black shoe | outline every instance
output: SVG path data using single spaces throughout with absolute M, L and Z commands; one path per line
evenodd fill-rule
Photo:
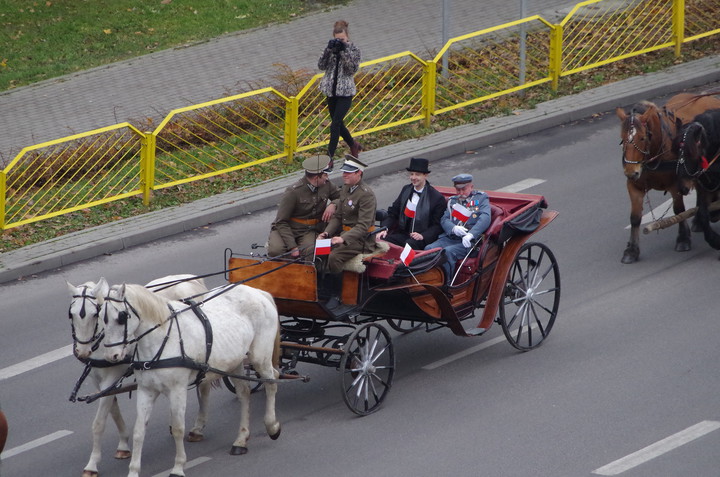
M 325 304 L 325 307 L 330 310 L 333 310 L 343 305 L 341 301 L 338 296 L 331 296 Z

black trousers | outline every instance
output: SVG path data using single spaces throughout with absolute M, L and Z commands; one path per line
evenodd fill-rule
M 398 231 L 387 235 L 384 239 L 385 241 L 404 247 L 406 243 L 410 245 L 410 247 L 416 250 L 423 250 L 427 244 L 425 240 L 416 240 L 412 238 L 406 233 Z
M 327 104 L 331 119 L 330 134 L 330 138 L 328 146 L 328 155 L 333 159 L 340 137 L 345 140 L 349 147 L 353 147 L 354 141 L 350 133 L 344 123 L 344 119 L 352 104 L 352 96 L 337 96 L 333 97 L 327 97 Z

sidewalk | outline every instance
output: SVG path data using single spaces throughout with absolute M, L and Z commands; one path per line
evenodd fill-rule
M 126 121 L 142 121 L 147 118 L 160 119 L 171 110 L 216 99 L 240 92 L 271 86 L 272 77 L 280 71 L 274 64 L 284 64 L 295 70 L 303 68 L 315 72 L 318 58 L 331 35 L 333 23 L 340 18 L 348 21 L 352 39 L 361 49 L 363 62 L 408 50 L 423 58 L 429 58 L 442 47 L 442 0 L 352 0 L 346 6 L 301 17 L 290 22 L 228 35 L 195 45 L 167 50 L 0 93 L 0 167 L 10 162 L 22 148 Z M 520 19 L 520 0 L 447 0 L 450 7 L 449 36 L 456 36 Z M 551 22 L 562 18 L 579 0 L 532 0 L 526 16 L 540 14 Z
M 676 66 L 665 71 L 633 78 L 592 90 L 540 104 L 536 109 L 520 112 L 516 115 L 484 120 L 477 124 L 462 126 L 415 140 L 411 140 L 363 153 L 363 158 L 370 166 L 365 172 L 365 177 L 369 179 L 402 169 L 411 155 L 436 160 L 560 125 L 645 99 L 703 85 L 720 80 L 720 55 Z M 186 231 L 199 226 L 234 218 L 267 208 L 267 204 L 276 204 L 285 188 L 297 179 L 297 174 L 263 184 L 250 190 L 226 193 L 189 204 L 119 221 L 78 232 L 0 255 L 0 283 L 27 278 L 35 274 L 59 268 L 80 261 Z

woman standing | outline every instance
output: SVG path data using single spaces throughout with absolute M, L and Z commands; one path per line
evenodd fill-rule
M 333 38 L 329 42 L 318 62 L 318 68 L 326 72 L 319 85 L 320 90 L 327 98 L 327 104 L 331 119 L 330 134 L 328 149 L 328 155 L 331 159 L 330 168 L 333 168 L 334 156 L 340 136 L 344 139 L 350 148 L 351 153 L 356 159 L 363 148 L 358 141 L 354 140 L 344 123 L 344 119 L 351 106 L 353 96 L 357 93 L 353 75 L 358 71 L 360 59 L 360 50 L 349 40 L 348 23 L 343 20 L 335 22 L 333 30 Z

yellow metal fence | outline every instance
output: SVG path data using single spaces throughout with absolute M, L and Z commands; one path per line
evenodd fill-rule
M 152 132 L 142 132 L 128 122 L 24 148 L 0 174 L 0 229 L 6 229 L 133 196 L 141 196 L 146 204 L 151 200 L 151 191 L 231 172 L 282 158 L 289 160 L 297 153 L 317 149 L 327 144 L 329 125 L 324 98 L 317 86 L 322 74 L 314 75 L 296 96 L 287 96 L 270 87 L 172 111 Z M 552 24 L 538 15 L 454 38 L 431 60 L 424 60 L 409 51 L 363 63 L 355 78 L 358 91 L 346 120 L 354 135 L 360 136 L 422 120 L 428 126 L 431 117 L 549 82 L 556 89 L 561 77 L 663 48 L 673 48 L 678 56 L 684 43 L 720 33 L 720 18 L 706 12 L 720 10 L 720 0 L 591 0 L 577 4 L 559 24 Z

